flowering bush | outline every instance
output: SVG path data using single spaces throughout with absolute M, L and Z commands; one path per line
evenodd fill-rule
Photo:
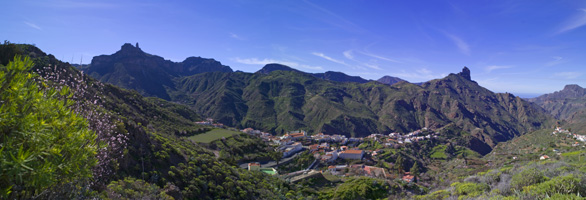
M 92 177 L 92 169 L 97 163 L 96 155 L 98 148 L 95 131 L 90 131 L 88 121 L 71 110 L 75 102 L 69 99 L 74 95 L 68 87 L 49 88 L 42 84 L 46 88 L 40 90 L 39 85 L 34 81 L 35 75 L 29 72 L 33 64 L 28 57 L 23 59 L 17 57 L 5 67 L 0 65 L 0 181 L 0 198 L 31 198 L 46 193 L 50 187 Z

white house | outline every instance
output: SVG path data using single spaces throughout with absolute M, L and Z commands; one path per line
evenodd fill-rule
M 339 155 L 340 158 L 344 159 L 348 159 L 361 160 L 364 155 L 364 151 L 362 150 L 344 150 L 346 151 L 342 151 Z
M 301 143 L 297 142 L 290 145 L 286 145 L 285 151 L 283 152 L 283 156 L 286 157 L 290 156 L 302 150 L 303 148 Z

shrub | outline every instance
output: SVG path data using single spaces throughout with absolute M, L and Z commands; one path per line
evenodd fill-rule
M 490 189 L 488 185 L 480 183 L 480 184 L 468 182 L 463 183 L 457 182 L 450 185 L 455 188 L 454 189 L 453 193 L 456 195 L 464 196 L 469 197 L 475 197 L 479 196 Z
M 586 188 L 581 178 L 577 177 L 573 174 L 568 174 L 570 175 L 556 177 L 548 181 L 534 185 L 531 185 L 524 188 L 524 192 L 534 196 L 542 197 L 545 196 L 552 196 L 555 194 L 575 194 L 579 193 L 584 194 L 586 193 Z
M 22 59 L 18 56 L 6 66 L 0 66 L 0 132 L 1 136 L 0 145 L 0 197 L 4 199 L 25 198 L 32 198 L 47 191 L 51 187 L 72 183 L 92 176 L 91 168 L 97 164 L 96 154 L 97 149 L 95 132 L 89 130 L 87 120 L 71 111 L 70 107 L 74 102 L 68 99 L 72 95 L 67 86 L 60 90 L 52 89 L 41 90 L 35 80 L 35 75 L 29 72 L 33 65 L 28 57 Z
M 136 179 L 127 177 L 123 180 L 117 181 L 112 181 L 107 187 L 106 192 L 107 198 L 116 199 L 174 199 L 168 195 L 156 185 L 150 184 L 140 179 Z
M 511 187 L 515 189 L 519 190 L 523 189 L 523 187 L 543 182 L 547 180 L 547 176 L 546 178 L 543 173 L 535 168 L 529 168 L 531 169 L 526 169 L 514 175 L 513 176 L 511 180 Z

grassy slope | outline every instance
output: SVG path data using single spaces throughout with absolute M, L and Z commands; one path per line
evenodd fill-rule
M 390 86 L 373 82 L 361 84 L 332 82 L 319 79 L 306 74 L 288 71 L 274 71 L 269 74 L 229 73 L 207 73 L 176 79 L 178 90 L 172 95 L 172 99 L 192 105 L 199 112 L 226 124 L 238 127 L 247 127 L 280 133 L 291 130 L 304 129 L 311 132 L 322 132 L 330 134 L 341 134 L 349 136 L 364 136 L 373 133 L 386 133 L 390 131 L 407 132 L 424 127 L 439 128 L 451 124 L 469 133 L 464 139 L 468 141 L 468 146 L 481 153 L 487 153 L 497 143 L 545 126 L 550 118 L 540 109 L 510 94 L 496 94 L 458 75 L 451 75 L 443 79 L 434 80 L 420 86 L 407 83 L 401 83 Z
M 195 135 L 188 137 L 189 139 L 194 141 L 197 142 L 209 143 L 219 139 L 226 138 L 228 138 L 234 135 L 241 134 L 241 133 L 224 129 L 213 129 L 207 132 Z
M 217 198 L 228 199 L 246 199 L 257 198 L 270 199 L 283 198 L 285 194 L 293 188 L 284 182 L 273 177 L 267 177 L 261 173 L 251 172 L 228 165 L 216 159 L 210 151 L 200 147 L 185 137 L 180 137 L 176 135 L 196 133 L 203 128 L 192 122 L 201 119 L 193 111 L 184 106 L 154 98 L 144 98 L 136 92 L 121 89 L 111 85 L 104 85 L 78 71 L 66 63 L 61 63 L 51 56 L 44 53 L 38 48 L 28 45 L 16 45 L 21 52 L 34 58 L 39 73 L 52 73 L 59 71 L 61 80 L 66 82 L 83 79 L 82 89 L 87 87 L 88 93 L 98 95 L 103 108 L 94 111 L 107 113 L 115 120 L 120 120 L 116 125 L 116 130 L 127 136 L 125 147 L 119 153 L 124 156 L 117 157 L 110 167 L 115 173 L 97 183 L 94 189 L 100 192 L 104 190 L 103 186 L 108 184 L 110 180 L 122 179 L 126 177 L 134 177 L 162 187 L 170 187 L 176 196 L 191 199 L 213 199 Z M 0 48 L 4 49 L 8 46 L 3 44 Z M 49 64 L 56 67 L 45 68 Z

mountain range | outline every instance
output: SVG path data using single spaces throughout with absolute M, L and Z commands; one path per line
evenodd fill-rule
M 136 45 L 124 44 L 121 50 L 111 55 L 96 56 L 84 71 L 97 79 L 122 87 L 135 90 L 145 95 L 158 97 L 187 105 L 200 114 L 230 126 L 241 128 L 250 127 L 261 130 L 279 133 L 301 129 L 329 134 L 340 134 L 352 137 L 361 137 L 373 133 L 408 132 L 426 127 L 434 129 L 454 126 L 461 130 L 461 135 L 466 145 L 481 153 L 488 153 L 497 143 L 545 126 L 552 118 L 541 108 L 511 94 L 494 93 L 480 86 L 472 80 L 470 70 L 466 67 L 460 73 L 416 85 L 391 77 L 384 77 L 378 81 L 369 81 L 337 72 L 328 72 L 316 74 L 307 73 L 279 64 L 268 64 L 255 73 L 234 72 L 229 68 L 212 59 L 207 59 L 191 57 L 180 63 L 175 63 L 144 52 Z

